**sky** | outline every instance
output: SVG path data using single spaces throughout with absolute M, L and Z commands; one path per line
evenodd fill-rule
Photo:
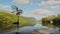
M 14 10 L 10 7 L 13 6 L 17 6 L 18 8 L 23 10 L 23 14 L 20 15 L 28 17 L 33 17 L 37 19 L 41 19 L 40 18 L 53 15 L 60 14 L 60 0 L 0 0 L 0 10 L 5 10 L 12 11 Z

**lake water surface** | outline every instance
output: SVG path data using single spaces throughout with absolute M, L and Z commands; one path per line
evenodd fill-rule
M 45 30 L 50 30 L 49 28 L 45 26 L 44 27 L 40 24 L 38 23 L 33 26 L 28 26 L 20 28 L 19 27 L 20 34 L 35 34 L 31 32 L 36 31 L 37 31 L 43 28 L 47 29 Z M 53 28 L 55 29 L 51 29 L 51 32 L 50 34 L 60 34 L 60 30 L 59 32 L 58 28 Z M 5 34 L 15 34 L 16 30 L 13 30 L 13 31 L 2 33 Z

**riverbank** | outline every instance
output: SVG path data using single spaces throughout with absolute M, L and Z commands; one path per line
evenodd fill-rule
M 16 28 L 11 28 L 13 29 L 2 30 L 1 29 L 0 34 L 4 34 L 3 33 L 12 31 L 18 29 Z

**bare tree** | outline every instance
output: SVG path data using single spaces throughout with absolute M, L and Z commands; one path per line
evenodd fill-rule
M 13 24 L 16 24 L 18 29 L 19 27 L 19 17 L 23 12 L 22 13 L 23 10 L 18 8 L 17 6 L 12 6 L 13 11 L 14 10 L 13 14 L 15 11 L 18 18 L 16 23 L 15 21 Z M 19 31 L 19 29 L 16 30 Z M 18 33 L 17 31 L 16 33 Z

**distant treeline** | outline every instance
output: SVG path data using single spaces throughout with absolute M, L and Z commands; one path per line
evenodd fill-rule
M 56 14 L 58 15 L 47 16 L 49 17 L 42 18 L 42 25 L 50 27 L 56 27 L 60 28 L 60 14 Z

